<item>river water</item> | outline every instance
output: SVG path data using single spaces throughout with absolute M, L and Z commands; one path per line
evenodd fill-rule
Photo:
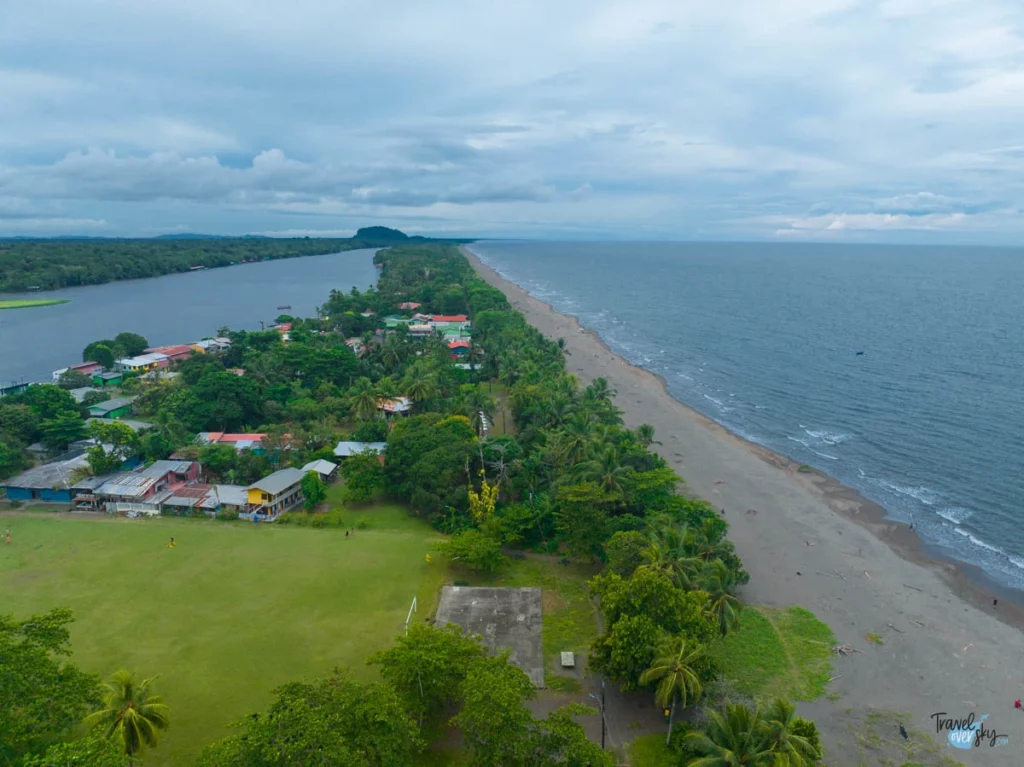
M 82 349 L 94 340 L 112 337 L 123 331 L 139 332 L 154 346 L 190 342 L 213 335 L 222 326 L 238 329 L 260 329 L 260 322 L 269 324 L 281 313 L 312 317 L 334 288 L 347 292 L 354 286 L 362 290 L 376 283 L 377 273 L 372 261 L 376 249 L 361 249 L 334 254 L 261 262 L 166 276 L 28 294 L 4 294 L 2 298 L 48 298 L 69 299 L 69 303 L 44 307 L 0 311 L 0 382 L 50 380 L 52 370 L 80 362 Z M 277 310 L 287 304 L 291 310 Z

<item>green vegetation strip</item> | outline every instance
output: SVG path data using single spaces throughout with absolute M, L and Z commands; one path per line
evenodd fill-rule
M 637 737 L 627 748 L 630 759 L 630 766 L 635 767 L 676 767 L 680 764 L 678 755 L 665 746 L 665 734 L 650 734 Z
M 711 651 L 720 665 L 724 676 L 732 680 L 740 692 L 751 697 L 769 698 L 779 696 L 795 700 L 812 700 L 824 694 L 832 674 L 832 654 L 835 638 L 828 626 L 820 621 L 809 610 L 797 606 L 786 608 L 747 607 L 741 614 L 741 628 L 717 643 Z
M 0 310 L 7 309 L 13 309 L 37 307 L 67 303 L 69 299 L 10 299 L 4 300 L 0 299 Z

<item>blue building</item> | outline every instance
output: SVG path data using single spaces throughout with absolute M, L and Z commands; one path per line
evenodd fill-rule
M 4 480 L 1 486 L 5 488 L 9 500 L 30 501 L 38 501 L 69 504 L 79 492 L 86 492 L 87 488 L 74 478 L 75 471 L 88 466 L 84 454 L 75 458 L 39 465 L 17 476 Z

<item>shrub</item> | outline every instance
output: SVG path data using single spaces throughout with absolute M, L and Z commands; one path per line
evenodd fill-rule
M 503 564 L 505 560 L 498 541 L 475 530 L 469 530 L 454 535 L 450 540 L 437 544 L 437 548 L 449 557 L 452 562 L 461 567 L 473 570 L 488 572 L 495 570 Z
M 820 758 L 822 754 L 822 748 L 818 731 L 815 722 L 797 716 L 792 727 L 793 733 L 799 736 L 806 738 L 811 745 L 815 748 Z
M 231 521 L 239 519 L 239 513 L 237 509 L 224 509 L 217 513 L 217 519 L 225 521 Z

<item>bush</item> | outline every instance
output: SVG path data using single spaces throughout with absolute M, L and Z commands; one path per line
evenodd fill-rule
M 505 558 L 501 552 L 500 543 L 495 539 L 475 530 L 467 530 L 453 536 L 450 540 L 437 544 L 436 548 L 446 554 L 454 564 L 471 570 L 489 572 L 495 570 L 505 562 Z
M 815 748 L 820 759 L 822 755 L 822 748 L 818 731 L 815 722 L 797 716 L 792 727 L 793 733 L 799 736 L 806 738 L 811 745 Z
M 225 521 L 233 521 L 239 519 L 239 512 L 235 509 L 224 509 L 219 511 L 216 518 Z
M 352 433 L 352 440 L 362 442 L 381 442 L 386 441 L 388 434 L 388 425 L 386 419 L 372 418 L 358 426 Z

